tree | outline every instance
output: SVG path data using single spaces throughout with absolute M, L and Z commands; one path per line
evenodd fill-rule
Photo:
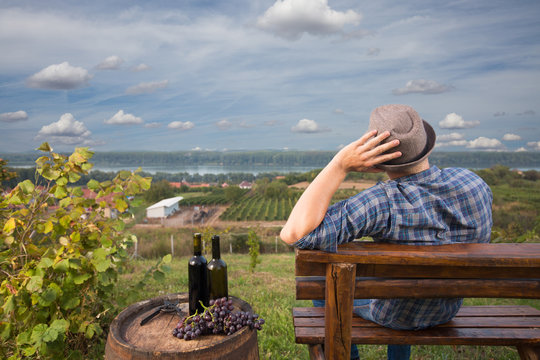
M 0 199 L 0 358 L 9 359 L 35 358 L 50 359 L 85 357 L 80 349 L 88 349 L 89 343 L 103 332 L 111 318 L 107 315 L 108 309 L 114 308 L 110 295 L 119 271 L 128 257 L 127 248 L 137 238 L 123 232 L 124 226 L 122 215 L 129 206 L 128 198 L 150 187 L 151 179 L 142 177 L 135 173 L 122 171 L 111 181 L 99 182 L 91 179 L 86 186 L 97 193 L 97 198 L 114 193 L 112 204 L 85 198 L 81 187 L 71 186 L 93 166 L 87 161 L 94 155 L 86 148 L 78 148 L 69 157 L 52 152 L 48 144 L 44 142 L 39 149 L 47 154 L 36 160 L 37 179 L 35 183 L 29 180 L 22 181 L 8 194 Z M 105 207 L 112 207 L 121 214 L 119 218 L 113 219 L 104 216 Z M 164 264 L 171 258 L 165 258 L 153 268 L 154 274 L 162 272 Z
M 169 181 L 165 180 L 160 181 L 156 182 L 151 185 L 149 190 L 144 193 L 144 198 L 147 202 L 154 203 L 159 201 L 163 199 L 170 198 L 175 196 L 176 189 L 170 185 Z

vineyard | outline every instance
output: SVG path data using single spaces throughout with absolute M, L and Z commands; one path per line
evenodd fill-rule
M 289 196 L 283 197 L 266 197 L 260 194 L 256 194 L 252 196 L 245 196 L 233 203 L 220 217 L 221 220 L 234 221 L 246 221 L 254 220 L 265 221 L 286 220 L 292 209 L 299 197 L 301 193 L 294 193 Z

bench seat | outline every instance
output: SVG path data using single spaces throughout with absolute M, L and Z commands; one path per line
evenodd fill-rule
M 351 337 L 352 343 L 365 344 L 401 344 L 424 345 L 489 345 L 514 346 L 535 344 L 540 345 L 540 310 L 527 306 L 466 306 L 461 308 L 455 318 L 448 323 L 424 330 L 412 331 L 395 330 L 383 327 L 372 322 L 355 315 L 353 315 Z M 324 313 L 324 307 L 298 307 L 293 309 L 293 318 L 296 342 L 303 344 L 319 344 L 324 343 L 325 330 Z

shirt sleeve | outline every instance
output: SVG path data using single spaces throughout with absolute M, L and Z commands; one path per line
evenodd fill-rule
M 292 245 L 301 249 L 316 249 L 336 253 L 338 244 L 349 242 L 361 237 L 375 235 L 383 231 L 388 220 L 389 212 L 389 207 L 386 193 L 382 190 L 380 186 L 375 186 L 347 199 L 339 202 L 329 207 L 321 224 L 311 232 Z

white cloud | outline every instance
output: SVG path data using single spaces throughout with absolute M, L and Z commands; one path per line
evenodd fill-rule
M 137 85 L 129 87 L 126 91 L 126 94 L 132 95 L 152 93 L 160 89 L 166 88 L 168 84 L 168 80 L 162 80 L 164 81 L 148 82 L 144 82 L 140 83 Z
M 189 130 L 193 128 L 195 126 L 194 123 L 193 123 L 189 121 L 184 122 L 178 121 L 174 121 L 168 124 L 168 128 L 175 129 L 185 130 Z
M 19 110 L 21 111 L 12 112 L 8 112 L 0 114 L 0 121 L 5 122 L 16 122 L 23 121 L 28 119 L 28 115 L 25 111 Z
M 343 115 L 344 113 L 345 112 L 341 109 L 338 108 L 334 110 L 334 113 L 339 115 Z
M 119 110 L 116 114 L 109 119 L 104 121 L 105 124 L 118 125 L 126 125 L 139 124 L 143 122 L 142 118 L 134 116 L 133 114 L 126 113 L 125 114 L 123 110 Z
M 478 121 L 465 121 L 462 116 L 455 113 L 451 113 L 446 115 L 445 119 L 439 122 L 439 126 L 444 129 L 458 129 L 471 128 L 476 126 L 481 123 Z
M 521 136 L 515 134 L 507 133 L 506 135 L 505 133 L 502 139 L 502 140 L 509 141 L 515 141 L 523 139 L 521 137 Z
M 449 141 L 462 140 L 463 138 L 463 134 L 462 134 L 454 132 L 453 133 L 441 135 L 437 137 L 437 141 Z
M 263 123 L 263 125 L 268 126 L 275 126 L 279 124 L 279 121 L 278 121 L 274 119 L 272 120 L 268 120 Z
M 124 60 L 118 56 L 114 55 L 110 56 L 105 59 L 99 64 L 95 67 L 99 70 L 118 70 L 120 67 L 124 62 Z
M 527 152 L 528 150 L 526 148 L 522 147 L 519 148 L 514 151 L 517 152 Z
M 291 40 L 299 39 L 303 33 L 307 33 L 318 36 L 338 33 L 343 31 L 343 27 L 347 24 L 357 25 L 360 22 L 362 15 L 352 10 L 348 10 L 344 12 L 336 11 L 330 8 L 327 0 L 277 0 L 262 16 L 258 18 L 257 25 L 259 28 L 273 33 L 281 37 Z
M 151 123 L 147 123 L 143 126 L 146 128 L 157 128 L 161 127 L 162 124 L 158 122 L 149 122 Z
M 540 151 L 540 141 L 534 141 L 532 142 L 527 142 L 527 146 L 533 150 L 538 151 Z
M 381 51 L 379 48 L 369 48 L 367 52 L 367 56 L 374 57 L 379 55 Z
M 470 143 L 466 140 L 454 140 L 445 142 L 441 142 L 437 141 L 439 140 L 438 138 L 436 143 L 435 146 L 436 147 L 451 147 L 449 146 L 457 147 L 461 147 L 466 146 Z
M 87 70 L 81 67 L 73 67 L 67 62 L 62 62 L 64 63 L 51 65 L 38 72 L 27 79 L 27 84 L 29 87 L 36 88 L 60 90 L 68 90 L 86 86 L 88 82 L 92 77 Z
M 291 128 L 291 131 L 295 132 L 304 133 L 315 133 L 329 131 L 328 129 L 324 129 L 319 126 L 316 121 L 308 119 L 301 119 L 296 125 Z
M 497 150 L 504 149 L 504 145 L 497 139 L 482 137 L 478 137 L 477 139 L 470 141 L 469 142 L 467 146 L 469 148 L 475 149 L 492 150 Z
M 232 123 L 228 120 L 227 119 L 223 119 L 219 121 L 215 124 L 222 130 L 226 130 L 231 128 L 232 127 Z
M 59 121 L 43 126 L 37 134 L 36 139 L 45 139 L 50 142 L 55 142 L 66 145 L 85 144 L 95 143 L 90 138 L 91 132 L 86 127 L 83 122 L 77 121 L 75 119 L 71 113 L 65 113 L 60 117 Z
M 145 71 L 150 69 L 150 66 L 146 64 L 142 63 L 141 64 L 134 66 L 131 69 L 131 71 L 136 72 L 140 72 Z
M 417 80 L 411 80 L 406 83 L 405 87 L 401 88 L 395 89 L 391 92 L 395 95 L 403 95 L 411 93 L 430 94 L 437 94 L 449 91 L 453 88 L 448 85 L 440 84 L 432 80 L 419 79 Z

